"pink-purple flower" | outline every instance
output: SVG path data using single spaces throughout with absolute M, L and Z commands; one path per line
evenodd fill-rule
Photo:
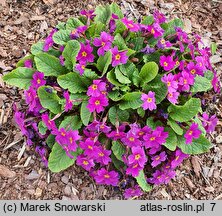
M 155 92 L 149 91 L 148 94 L 144 94 L 144 92 L 141 96 L 141 100 L 143 101 L 142 108 L 145 110 L 149 109 L 151 111 L 156 109 L 157 108 L 156 103 L 155 96 Z
M 81 62 L 77 64 L 76 63 L 75 69 L 80 72 L 78 73 L 82 76 L 84 73 L 86 65 L 86 62 Z
M 183 160 L 189 157 L 189 155 L 184 153 L 179 149 L 177 149 L 174 154 L 174 158 L 172 159 L 170 163 L 170 167 L 173 169 L 175 168 L 183 162 Z
M 143 193 L 137 184 L 135 187 L 126 189 L 124 192 L 124 196 L 126 200 L 127 199 L 134 197 L 138 197 L 142 195 Z
M 164 150 L 163 152 L 162 152 L 158 155 L 156 155 L 151 158 L 153 162 L 151 164 L 152 167 L 156 167 L 157 166 L 167 159 L 167 156 Z
M 80 43 L 81 47 L 79 52 L 76 58 L 76 61 L 77 59 L 80 63 L 93 62 L 94 60 L 94 55 L 92 54 L 93 50 L 93 46 L 92 48 L 89 43 L 86 44 Z
M 138 163 L 140 167 L 144 167 L 144 166 L 147 161 L 147 159 L 143 148 L 138 146 L 136 147 L 132 147 L 132 153 L 128 158 L 128 162 L 131 166 L 131 164 L 136 164 Z
M 97 184 L 104 184 L 108 185 L 117 186 L 117 185 L 119 181 L 119 177 L 117 172 L 113 171 L 109 171 L 104 168 L 100 168 L 102 169 L 98 170 L 94 177 L 95 180 Z
M 161 37 L 163 35 L 164 31 L 158 23 L 154 23 L 154 24 L 148 26 L 147 29 L 154 37 L 155 38 Z
M 69 91 L 65 91 L 63 94 L 63 95 L 65 99 L 65 111 L 68 112 L 70 110 L 72 110 L 73 104 L 74 103 L 70 100 L 70 96 L 68 92 Z
M 161 81 L 165 83 L 168 89 L 168 92 L 176 92 L 178 87 L 178 83 L 176 79 L 175 75 L 174 75 L 171 73 L 167 74 L 165 74 L 161 79 Z
M 172 56 L 166 56 L 162 55 L 164 56 L 160 56 L 160 65 L 163 67 L 165 71 L 169 71 L 173 69 L 175 66 L 175 61 L 174 61 Z
M 191 144 L 193 140 L 193 139 L 197 139 L 199 138 L 201 134 L 201 130 L 198 129 L 198 124 L 196 123 L 192 123 L 190 127 L 187 131 L 184 136 L 186 140 L 186 144 Z
M 105 32 L 102 32 L 100 36 L 100 38 L 95 38 L 93 42 L 93 45 L 100 48 L 98 50 L 97 52 L 99 56 L 103 56 L 104 55 L 106 51 L 110 50 L 110 49 L 112 45 L 113 37 L 109 34 Z
M 93 160 L 94 159 L 90 159 L 83 155 L 78 155 L 76 160 L 76 164 L 80 166 L 86 170 L 88 171 L 92 170 L 90 169 L 95 166 L 95 164 Z
M 98 113 L 102 112 L 107 105 L 108 107 L 108 100 L 106 96 L 101 94 L 100 96 L 96 97 L 91 97 L 88 102 L 87 108 L 88 108 L 90 112 L 92 112 L 96 111 Z
M 138 24 L 134 23 L 133 21 L 128 19 L 124 17 L 125 18 L 121 18 L 123 19 L 121 20 L 126 27 L 132 32 L 138 32 L 140 28 Z
M 164 23 L 165 21 L 166 23 L 166 18 L 164 14 L 157 10 L 155 10 L 153 14 L 153 15 L 155 22 L 159 23 L 160 24 Z
M 114 67 L 121 64 L 126 64 L 128 59 L 127 52 L 128 51 L 119 51 L 117 46 L 115 46 L 115 47 L 111 49 L 112 55 L 112 66 Z
M 169 92 L 167 95 L 167 99 L 173 104 L 177 104 L 178 102 L 178 98 L 180 94 L 179 92 Z
M 99 97 L 102 93 L 102 92 L 106 91 L 106 83 L 104 82 L 101 81 L 103 80 L 93 80 L 93 84 L 90 86 L 89 87 L 87 93 L 88 96 L 97 97 Z
M 209 116 L 205 111 L 202 115 L 203 120 L 202 123 L 207 133 L 213 132 L 214 131 L 218 121 L 218 119 L 215 114 L 211 116 Z
M 181 90 L 184 91 L 188 91 L 190 90 L 190 86 L 194 84 L 194 77 L 188 73 L 184 71 L 182 71 L 179 78 L 179 85 L 181 86 Z

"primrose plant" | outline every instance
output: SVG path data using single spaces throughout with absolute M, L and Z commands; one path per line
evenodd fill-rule
M 117 186 L 125 190 L 124 194 L 125 198 L 140 195 L 151 190 L 152 185 L 166 184 L 176 175 L 175 170 L 188 156 L 206 152 L 211 148 L 211 144 L 206 137 L 207 133 L 213 132 L 218 121 L 215 115 L 209 115 L 202 110 L 201 96 L 207 91 L 212 89 L 217 93 L 221 92 L 217 75 L 210 63 L 211 50 L 203 45 L 200 37 L 196 34 L 188 35 L 182 30 L 183 23 L 179 18 L 168 22 L 162 13 L 155 11 L 152 16 L 147 16 L 139 20 L 131 20 L 124 16 L 117 4 L 103 6 L 98 6 L 94 11 L 81 10 L 79 18 L 69 18 L 66 23 L 59 23 L 44 41 L 40 41 L 31 46 L 31 54 L 25 57 L 17 63 L 17 68 L 4 76 L 4 81 L 9 84 L 14 85 L 24 90 L 24 97 L 27 105 L 20 110 L 14 104 L 15 120 L 26 140 L 28 145 L 33 147 L 52 172 L 60 172 L 75 164 L 87 171 L 97 184 Z

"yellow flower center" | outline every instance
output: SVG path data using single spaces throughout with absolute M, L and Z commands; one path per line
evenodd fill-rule
M 103 157 L 104 155 L 101 151 L 99 154 L 100 157 Z
M 135 160 L 139 160 L 141 158 L 140 154 L 136 154 L 135 156 Z
M 174 96 L 172 95 L 174 94 L 170 93 L 168 95 L 170 98 Z
M 93 90 L 96 90 L 97 89 L 97 85 L 93 84 L 92 87 Z
M 165 40 L 163 39 L 161 39 L 160 43 L 163 44 L 165 44 Z
M 193 133 L 193 131 L 191 131 L 190 130 L 189 135 L 192 135 Z
M 106 178 L 110 178 L 110 175 L 106 174 L 103 176 Z
M 152 101 L 152 98 L 148 98 L 147 101 L 149 103 L 153 102 Z
M 105 45 L 105 42 L 102 42 L 102 47 L 106 46 Z
M 167 86 L 171 86 L 171 82 L 168 81 L 167 84 Z
M 85 69 L 85 65 L 83 65 L 80 67 L 84 70 Z
M 41 80 L 39 79 L 37 79 L 37 83 L 40 84 L 41 82 Z
M 83 58 L 84 57 L 88 56 L 87 55 L 87 54 L 84 50 L 82 53 Z
M 176 162 L 179 158 L 179 156 L 178 156 L 175 158 Z
M 86 162 L 84 159 L 83 163 L 84 165 L 88 165 L 89 164 L 87 160 Z
M 151 32 L 151 34 L 155 34 L 155 31 L 152 27 Z
M 94 148 L 92 146 L 88 145 L 88 149 L 92 150 Z
M 132 28 L 135 26 L 132 24 L 128 24 L 129 27 Z
M 144 134 L 145 133 L 141 131 L 140 133 L 139 131 L 139 134 L 140 136 Z
M 188 80 L 184 79 L 184 84 L 187 84 L 187 81 Z
M 194 70 L 193 68 L 190 72 L 192 73 L 190 74 L 195 74 L 196 72 L 195 68 Z
M 66 136 L 66 135 L 63 131 L 61 134 L 62 136 Z
M 154 141 L 155 139 L 155 137 L 151 137 L 150 140 L 150 141 Z
M 161 159 L 160 158 L 160 156 L 158 156 L 154 159 L 157 160 Z
M 116 60 L 120 60 L 121 57 L 118 53 L 115 57 Z
M 95 105 L 100 105 L 100 101 L 98 100 L 96 100 L 95 103 Z
M 71 144 L 73 141 L 72 137 L 69 138 Z
M 164 66 L 168 66 L 168 63 L 166 62 L 164 62 Z
M 134 137 L 130 137 L 129 139 L 131 142 L 135 140 Z

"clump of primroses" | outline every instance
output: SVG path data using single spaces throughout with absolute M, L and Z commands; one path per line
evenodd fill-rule
M 203 93 L 213 88 L 215 93 L 220 93 L 220 84 L 216 72 L 210 62 L 211 51 L 208 47 L 204 47 L 200 37 L 196 34 L 188 35 L 182 28 L 183 23 L 179 19 L 168 22 L 163 14 L 156 10 L 151 15 L 138 20 L 129 19 L 123 15 L 117 5 L 113 3 L 104 7 L 100 6 L 95 10 L 82 10 L 79 18 L 71 18 L 65 23 L 61 23 L 52 30 L 44 42 L 39 42 L 32 47 L 31 54 L 18 63 L 18 68 L 5 76 L 4 81 L 24 89 L 25 104 L 20 111 L 14 103 L 15 120 L 26 140 L 28 145 L 34 148 L 46 166 L 54 172 L 63 170 L 74 164 L 87 171 L 97 184 L 110 185 L 124 190 L 123 196 L 127 199 L 137 197 L 150 190 L 152 185 L 166 184 L 177 175 L 175 170 L 189 155 L 203 153 L 210 149 L 210 144 L 205 134 L 213 132 L 217 124 L 217 116 L 202 111 L 201 102 Z

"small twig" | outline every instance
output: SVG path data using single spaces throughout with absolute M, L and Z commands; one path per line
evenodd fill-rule
M 22 140 L 22 137 L 21 139 L 14 141 L 5 147 L 3 150 L 4 151 L 10 148 Z M 4 143 L 5 138 L 3 141 Z
M 22 147 L 18 155 L 17 160 L 19 161 L 24 153 L 26 148 L 26 143 L 24 142 Z

